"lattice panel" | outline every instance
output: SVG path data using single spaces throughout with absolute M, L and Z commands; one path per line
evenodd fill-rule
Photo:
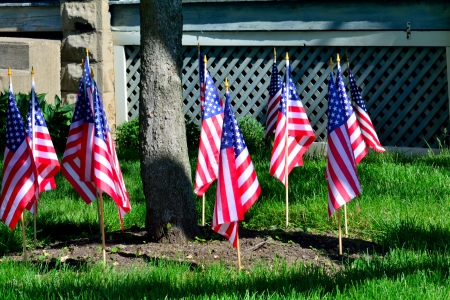
M 127 91 L 127 99 L 128 119 L 132 120 L 138 116 L 139 111 L 140 83 L 140 75 L 141 71 L 140 66 L 140 46 L 125 46 L 126 67 Z
M 366 101 L 368 110 L 383 145 L 410 147 L 426 147 L 427 143 L 433 147 L 437 147 L 437 138 L 443 139 L 444 128 L 448 128 L 449 114 L 447 75 L 445 48 L 409 47 L 277 47 L 279 74 L 284 75 L 285 61 L 285 52 L 289 51 L 293 77 L 317 137 L 316 141 L 326 141 L 327 107 L 327 87 L 329 75 L 329 57 L 340 53 L 342 58 L 348 50 L 353 73 Z M 222 96 L 224 96 L 224 79 L 229 78 L 232 104 L 238 118 L 250 114 L 264 124 L 265 118 L 273 55 L 273 47 L 220 47 L 202 47 L 202 54 L 206 54 L 208 59 L 208 70 L 213 77 Z M 198 75 L 197 46 L 183 48 L 183 61 L 182 80 L 184 111 L 196 124 L 200 122 L 200 109 Z M 127 47 L 126 52 L 130 65 L 127 69 L 127 77 L 129 88 L 128 104 L 132 109 L 129 114 L 131 120 L 137 115 L 137 98 L 139 94 L 139 46 Z M 346 65 L 342 59 L 342 68 L 346 76 Z

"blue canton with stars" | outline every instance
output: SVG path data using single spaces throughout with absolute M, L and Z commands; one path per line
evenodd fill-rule
M 34 100 L 35 122 L 35 126 L 40 126 L 47 127 L 44 117 L 40 108 L 38 99 L 37 99 L 35 91 L 33 85 L 31 92 L 31 96 Z M 29 105 L 27 121 L 26 133 L 28 138 L 31 139 L 33 138 L 32 130 L 32 102 L 34 102 L 30 100 Z
M 223 109 L 221 105 L 220 97 L 218 93 L 217 89 L 212 78 L 210 77 L 209 72 L 206 72 L 206 76 L 205 99 L 205 105 L 202 118 L 204 120 L 220 114 L 223 113 Z
M 101 97 L 96 83 L 94 81 L 94 99 L 95 121 L 95 135 L 97 138 L 101 138 L 106 144 L 107 136 L 107 132 L 109 133 L 110 131 L 103 105 Z
M 282 86 L 282 81 L 280 76 L 279 75 L 278 69 L 276 64 L 274 61 L 272 71 L 270 84 L 269 91 L 270 98 L 273 98 L 277 93 L 277 92 L 281 90 Z
M 204 83 L 204 76 L 205 78 L 204 69 L 204 62 L 202 58 L 201 52 L 199 50 L 198 55 L 199 71 L 199 80 L 200 80 L 199 84 L 200 86 L 203 81 Z
M 337 128 L 343 125 L 348 119 L 348 117 L 345 117 L 344 112 L 345 111 L 342 107 L 333 79 L 333 75 L 330 73 L 330 79 L 328 83 L 328 136 Z
M 5 138 L 6 140 L 6 147 L 11 151 L 15 152 L 23 142 L 25 138 L 25 134 L 24 125 L 21 115 L 19 111 L 11 89 L 10 88 L 9 92 L 7 113 L 6 132 Z
M 286 82 L 290 83 L 289 84 L 288 96 L 288 100 L 293 101 L 301 101 L 296 89 L 295 84 L 292 79 L 291 72 L 291 66 L 289 65 L 286 73 L 285 76 L 282 88 L 282 97 L 281 97 L 279 110 L 285 115 L 286 115 L 286 102 L 287 104 L 286 97 Z
M 356 82 L 350 69 L 349 68 L 349 72 L 350 76 L 349 75 L 350 80 L 350 84 L 352 100 L 367 113 L 367 110 L 364 102 L 362 98 L 358 88 Z
M 236 159 L 246 147 L 244 140 L 233 111 L 231 105 L 230 99 L 230 95 L 226 94 L 225 110 L 222 134 L 221 146 L 221 150 L 228 148 L 233 147 L 235 156 Z
M 92 110 L 93 108 L 89 102 L 89 97 L 87 97 L 87 95 L 93 88 L 93 82 L 90 71 L 88 58 L 86 58 L 84 66 L 84 76 L 83 74 L 85 86 L 84 87 L 84 92 L 86 96 L 84 98 L 83 112 L 84 122 L 93 123 L 94 123 L 94 118 Z
M 337 84 L 338 93 L 341 104 L 345 111 L 345 113 L 347 117 L 351 116 L 354 112 L 351 102 L 348 97 L 343 80 L 342 75 L 341 68 L 339 64 L 338 66 L 338 70 L 336 76 L 336 86 Z

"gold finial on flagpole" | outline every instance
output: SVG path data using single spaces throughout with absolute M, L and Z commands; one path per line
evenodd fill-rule
M 34 75 L 35 74 L 33 66 L 32 65 L 31 75 Z
M 84 59 L 81 60 L 81 66 L 83 70 L 84 67 Z
M 200 50 L 200 43 L 198 43 L 197 48 L 198 46 L 198 50 Z
M 334 64 L 331 56 L 330 58 L 330 67 L 333 68 Z
M 204 62 L 206 66 L 207 60 L 206 55 L 204 55 Z
M 273 51 L 274 55 L 274 61 L 276 61 L 276 50 L 275 46 Z
M 91 69 L 91 77 L 94 78 L 94 72 L 92 68 Z
M 8 73 L 10 84 L 12 84 L 12 71 L 10 67 L 8 67 Z
M 338 52 L 337 57 L 337 62 L 339 66 L 340 63 L 340 57 Z
M 289 60 L 289 56 L 287 51 L 286 54 L 286 60 Z
M 226 77 L 225 81 L 226 93 L 229 93 L 229 87 L 228 78 Z
M 86 56 L 90 55 L 89 54 L 89 50 L 90 49 L 86 48 Z

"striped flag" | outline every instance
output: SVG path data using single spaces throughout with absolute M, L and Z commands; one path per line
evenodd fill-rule
M 60 166 L 50 135 L 35 92 L 35 85 L 33 81 L 32 86 L 27 118 L 26 135 L 27 141 L 32 151 L 37 170 L 37 177 L 39 188 L 39 193 L 56 188 L 54 177 L 59 171 Z M 27 207 L 34 215 L 36 212 L 36 206 L 34 202 L 32 207 Z
M 269 90 L 269 95 L 267 112 L 266 123 L 266 133 L 265 138 L 267 142 L 269 136 L 273 134 L 276 130 L 277 118 L 282 89 L 282 80 L 279 74 L 278 69 L 276 64 L 276 60 L 273 60 L 273 66 Z
M 205 103 L 202 115 L 202 121 L 199 146 L 194 192 L 199 196 L 203 195 L 218 175 L 218 167 L 220 144 L 222 134 L 223 114 L 223 109 L 221 104 L 221 100 L 214 82 L 207 70 L 205 73 Z
M 75 189 L 84 201 L 88 204 L 95 200 L 97 196 L 96 186 L 94 185 L 93 181 L 84 181 L 84 176 L 81 176 L 81 160 L 80 158 L 84 152 L 82 148 L 83 130 L 85 119 L 92 119 L 92 112 L 89 104 L 89 100 L 86 96 L 85 90 L 86 86 L 83 78 L 80 80 L 74 112 L 70 128 L 62 161 L 61 171 L 63 175 Z
M 352 149 L 355 159 L 356 165 L 361 161 L 368 152 L 359 124 L 350 101 L 348 97 L 342 77 L 342 74 L 340 64 L 338 64 L 338 69 L 336 77 L 336 84 L 340 101 L 342 106 L 346 111 L 348 113 L 347 126 L 349 132 Z
M 131 210 L 129 195 L 126 189 L 116 152 L 114 142 L 112 138 L 101 96 L 96 83 L 92 80 L 94 88 L 93 93 L 94 104 L 93 102 L 95 125 L 93 147 L 93 163 L 94 183 L 97 188 L 106 193 L 113 199 L 118 208 L 120 221 L 123 231 L 123 216 Z
M 282 90 L 282 96 L 280 102 L 278 113 L 277 124 L 274 143 L 271 157 L 269 173 L 286 185 L 285 171 L 286 127 L 286 113 L 288 112 L 288 174 L 295 167 L 303 165 L 302 157 L 315 139 L 315 135 L 308 119 L 307 115 L 300 98 L 297 93 L 295 85 L 290 75 L 291 70 L 287 60 L 287 70 Z
M 356 164 L 351 146 L 350 137 L 347 127 L 347 123 L 350 117 L 349 108 L 343 109 L 335 87 L 332 74 L 330 74 L 330 79 L 328 85 L 328 127 L 327 160 L 327 168 L 326 168 L 328 184 L 328 216 L 330 217 L 339 208 L 362 192 L 356 170 Z
M 232 243 L 235 248 L 237 247 L 237 221 L 244 219 L 245 212 L 250 208 L 260 195 L 261 189 L 246 145 L 231 107 L 230 99 L 230 95 L 227 93 L 226 98 L 221 146 L 220 147 L 219 172 L 212 227 L 214 231 L 226 237 Z
M 349 77 L 350 81 L 351 97 L 354 103 L 356 103 L 355 109 L 357 118 L 365 143 L 376 151 L 379 152 L 385 152 L 385 150 L 382 146 L 379 140 L 376 132 L 366 108 L 365 104 L 362 98 L 353 75 L 349 67 Z
M 30 147 L 26 140 L 25 133 L 24 124 L 12 92 L 12 86 L 10 83 L 9 92 L 7 114 L 6 133 L 5 137 L 6 139 L 4 157 L 2 185 L 2 189 L 0 201 L 0 217 L 3 222 L 12 229 L 14 229 L 25 208 L 31 203 L 35 201 L 39 190 L 37 182 L 37 172 Z

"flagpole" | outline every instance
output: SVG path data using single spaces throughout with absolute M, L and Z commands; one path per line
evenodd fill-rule
M 32 152 L 33 158 L 35 161 L 35 131 L 36 133 L 35 126 L 35 104 L 34 102 L 36 99 L 35 100 L 31 94 L 30 101 L 34 101 L 31 103 L 32 109 L 31 119 L 32 133 L 32 137 L 31 141 L 32 145 Z M 37 247 L 37 215 L 38 205 L 39 195 L 39 191 L 38 191 L 34 205 L 34 236 L 34 244 L 35 250 Z M 32 86 L 34 90 L 34 69 L 32 66 L 31 74 Z
M 289 164 L 288 143 L 288 139 L 289 111 L 289 97 L 288 99 L 289 83 L 288 76 L 284 76 L 286 77 L 286 89 L 285 87 L 286 95 L 286 122 L 285 143 L 285 181 L 286 179 L 285 189 L 286 197 L 285 195 L 286 201 L 286 228 L 288 228 L 289 222 L 289 208 L 288 193 L 289 185 L 288 187 Z M 286 52 L 286 75 L 289 71 L 289 59 L 288 52 Z
M 347 223 L 348 225 L 347 216 L 347 212 L 346 203 L 344 203 L 344 223 L 345 231 L 345 235 L 348 236 L 348 228 Z M 338 52 L 337 57 L 337 63 L 339 67 L 340 65 L 340 57 Z M 348 66 L 348 62 L 347 60 L 347 64 Z
M 342 255 L 342 237 L 341 222 L 340 207 L 338 210 L 338 220 L 339 236 L 339 255 Z
M 205 191 L 202 196 L 202 226 L 205 226 L 205 205 L 206 199 L 205 195 L 206 191 Z M 204 70 L 204 74 L 206 74 L 206 71 L 207 59 L 205 54 L 204 59 L 204 66 L 203 64 Z M 200 44 L 198 44 L 198 50 L 200 53 Z M 200 83 L 200 88 L 201 90 L 202 83 Z M 201 106 L 205 104 L 203 103 L 201 103 Z M 203 115 L 203 110 L 202 113 Z
M 22 211 L 21 218 L 22 235 L 23 243 L 23 254 L 24 252 L 23 260 L 25 263 L 28 259 L 26 249 L 26 244 L 25 227 L 23 213 Z M 11 89 L 11 93 L 12 91 L 12 71 L 10 67 L 8 67 L 8 70 L 9 82 Z

